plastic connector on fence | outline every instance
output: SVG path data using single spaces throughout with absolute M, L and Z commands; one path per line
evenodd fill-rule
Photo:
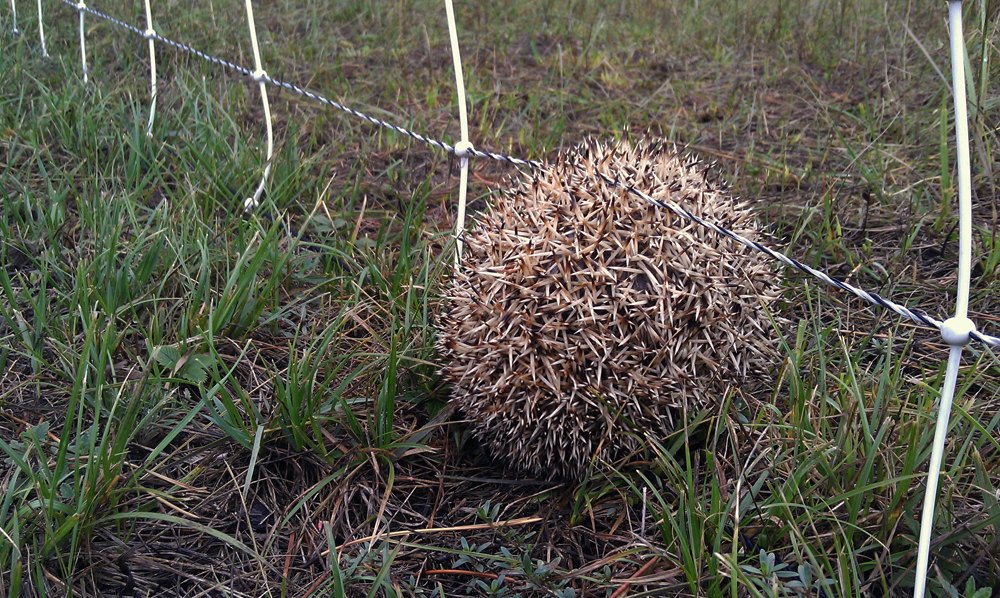
M 154 123 L 155 113 L 157 98 L 157 85 L 156 62 L 154 41 L 157 36 L 156 32 L 153 28 L 150 0 L 145 0 L 145 9 L 147 29 L 143 33 L 144 38 L 148 41 L 148 45 L 150 60 L 151 90 L 151 99 L 150 110 L 146 134 L 148 138 L 152 138 L 152 131 Z
M 262 66 L 254 20 L 251 0 L 245 0 L 249 28 L 254 58 L 255 70 L 250 73 L 253 80 L 258 83 L 263 105 L 267 135 L 267 154 L 264 172 L 255 193 L 244 201 L 244 210 L 247 214 L 257 207 L 271 169 L 273 154 L 273 131 L 272 122 L 266 87 L 266 83 L 270 80 Z
M 41 0 L 37 0 L 37 8 L 40 43 L 43 57 L 49 57 L 46 46 L 44 31 L 42 4 Z
M 934 527 L 936 500 L 946 441 L 963 348 L 977 333 L 975 324 L 967 317 L 971 276 L 972 215 L 971 202 L 971 181 L 965 73 L 965 46 L 962 22 L 962 0 L 949 0 L 949 28 L 951 48 L 959 185 L 959 261 L 955 315 L 941 324 L 942 337 L 950 347 L 945 380 L 942 387 L 928 472 L 921 521 L 915 577 L 914 598 L 925 597 L 930 547 Z
M 85 31 L 84 15 L 87 8 L 86 4 L 81 0 L 75 6 L 79 15 L 79 33 L 80 43 L 81 61 L 83 80 L 84 84 L 88 83 L 88 70 L 86 58 Z
M 475 155 L 475 149 L 472 143 L 468 141 L 460 141 L 454 145 L 454 154 L 462 160 L 467 160 Z
M 972 339 L 972 335 L 977 329 L 975 323 L 967 317 L 961 317 L 957 316 L 948 319 L 943 322 L 941 332 L 943 338 L 948 345 L 952 347 L 963 347 L 969 344 Z
M 460 180 L 458 210 L 455 232 L 456 241 L 455 264 L 456 269 L 460 266 L 463 247 L 462 234 L 465 227 L 468 177 L 469 157 L 475 149 L 469 140 L 468 119 L 464 80 L 455 15 L 452 0 L 445 0 L 445 5 L 449 31 L 456 83 L 456 93 L 459 110 L 460 121 L 461 141 L 455 144 L 454 152 L 460 159 Z

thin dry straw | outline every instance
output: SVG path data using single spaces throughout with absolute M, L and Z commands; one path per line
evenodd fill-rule
M 637 193 L 646 200 L 672 211 L 699 224 L 764 253 L 772 258 L 821 280 L 835 287 L 922 325 L 941 331 L 943 322 L 930 316 L 896 303 L 873 292 L 868 292 L 842 281 L 833 278 L 796 260 L 718 226 L 707 222 L 678 206 L 660 202 L 633 188 L 626 186 L 630 193 Z M 455 155 L 456 147 L 370 116 L 292 84 L 276 80 L 264 74 L 263 80 L 357 117 L 376 125 L 391 130 Z M 244 67 L 209 55 L 185 44 L 157 35 L 151 37 L 171 46 L 237 72 L 253 77 L 254 73 Z M 508 163 L 519 167 L 542 168 L 543 164 L 539 161 L 522 159 L 507 155 L 470 148 L 466 153 L 471 157 L 487 158 Z M 85 11 L 142 36 L 144 32 L 115 18 L 87 7 Z M 984 334 L 975 330 L 970 333 L 970 339 L 1000 349 L 1000 338 Z M 608 175 L 599 174 L 604 180 L 613 181 Z M 70 0 L 61 0 L 68 5 L 75 6 Z

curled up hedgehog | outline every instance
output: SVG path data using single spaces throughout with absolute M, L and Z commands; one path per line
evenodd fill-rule
M 591 467 L 613 463 L 640 449 L 644 435 L 660 439 L 683 424 L 681 417 L 715 405 L 729 386 L 766 371 L 774 359 L 776 343 L 767 308 L 778 298 L 778 273 L 762 255 L 628 192 L 630 186 L 660 200 L 674 201 L 695 214 L 751 239 L 763 236 L 747 204 L 737 201 L 703 164 L 662 142 L 604 144 L 590 140 L 502 190 L 466 235 L 464 257 L 445 293 L 446 311 L 439 320 L 438 337 L 445 378 L 452 383 L 452 395 L 490 452 L 517 468 L 548 478 L 579 478 Z

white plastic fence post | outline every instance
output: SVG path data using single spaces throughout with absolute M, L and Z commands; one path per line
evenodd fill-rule
M 86 58 L 85 39 L 85 31 L 84 24 L 86 4 L 81 0 L 79 0 L 75 6 L 79 14 L 79 33 L 80 43 L 81 61 L 83 76 L 83 81 L 85 85 L 88 81 L 88 71 Z
M 156 63 L 154 40 L 156 33 L 153 28 L 153 24 L 151 12 L 150 0 L 145 0 L 145 8 L 147 27 L 143 35 L 148 40 L 148 44 L 150 59 L 151 85 L 151 100 L 150 111 L 146 134 L 148 138 L 152 138 L 152 130 L 154 122 L 155 112 L 157 97 L 157 86 Z
M 469 156 L 473 146 L 469 140 L 468 127 L 468 121 L 464 80 L 457 33 L 457 28 L 452 0 L 445 0 L 446 10 L 450 36 L 456 82 L 456 90 L 459 109 L 461 136 L 461 141 L 455 145 L 455 153 L 460 159 L 460 180 L 458 213 L 455 232 L 456 242 L 455 267 L 459 267 L 463 248 L 462 235 L 464 228 L 467 194 Z
M 258 83 L 262 98 L 267 134 L 267 160 L 262 178 L 253 196 L 247 198 L 244 202 L 244 212 L 250 212 L 259 205 L 259 201 L 271 168 L 273 153 L 273 130 L 268 98 L 265 85 L 268 77 L 262 66 L 255 27 L 251 0 L 245 0 L 249 28 L 255 64 L 255 69 L 252 75 L 254 81 Z
M 11 7 L 12 13 L 12 21 L 13 25 L 12 28 L 12 33 L 16 35 L 20 33 L 17 26 L 17 20 L 16 5 L 15 0 L 10 0 Z
M 42 5 L 41 0 L 37 0 L 38 19 L 39 31 L 40 42 L 42 50 L 42 57 L 49 57 L 47 50 L 45 41 L 43 20 L 42 11 Z
M 951 348 L 937 418 L 922 513 L 914 594 L 915 598 L 925 598 L 930 543 L 933 529 L 939 478 L 962 351 L 977 326 L 967 317 L 971 268 L 971 190 L 965 78 L 964 66 L 965 50 L 962 20 L 961 0 L 949 0 L 949 13 L 957 146 L 958 154 L 960 241 L 958 284 L 955 316 L 943 322 L 942 335 Z

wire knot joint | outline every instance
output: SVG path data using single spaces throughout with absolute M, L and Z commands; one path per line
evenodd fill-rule
M 251 73 L 252 78 L 255 82 L 259 83 L 263 81 L 264 82 L 268 82 L 269 78 L 266 72 L 262 69 L 259 69 Z
M 86 5 L 83 1 L 79 1 L 75 6 L 76 9 L 81 12 L 87 9 Z
M 473 155 L 474 147 L 472 143 L 468 141 L 461 141 L 456 143 L 454 149 L 455 155 L 460 158 L 466 159 L 474 156 Z
M 152 28 L 147 28 L 143 33 L 143 37 L 148 40 L 156 37 L 156 31 Z
M 965 346 L 970 342 L 971 334 L 976 331 L 976 326 L 974 322 L 966 317 L 953 317 L 946 320 L 942 323 L 941 332 L 943 338 L 947 344 L 953 347 L 958 346 Z

